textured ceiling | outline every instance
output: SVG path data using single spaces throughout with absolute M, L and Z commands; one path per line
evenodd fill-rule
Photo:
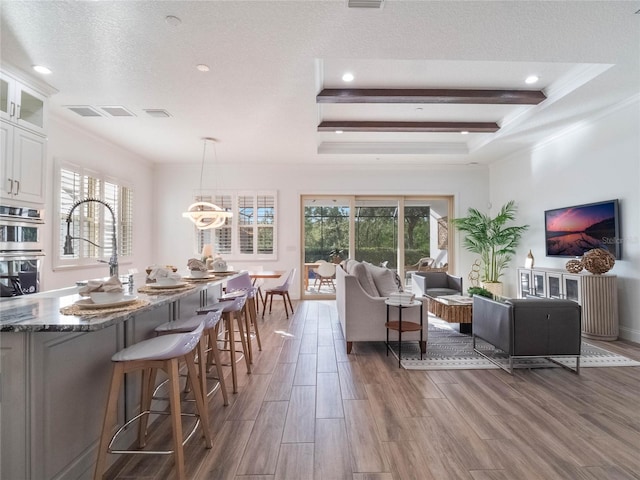
M 639 1 L 572 2 L 568 1 L 423 1 L 387 0 L 382 9 L 348 9 L 346 0 L 277 2 L 273 1 L 111 1 L 5 1 L 0 2 L 2 63 L 28 72 L 33 64 L 47 65 L 54 73 L 42 79 L 59 91 L 51 97 L 51 113 L 135 152 L 153 162 L 199 162 L 203 136 L 218 137 L 219 162 L 301 164 L 333 163 L 462 164 L 473 162 L 487 163 L 542 140 L 640 94 L 640 13 Z M 548 99 L 536 106 L 402 104 L 318 104 L 315 97 L 323 88 L 383 88 L 542 89 Z M 501 128 L 497 133 L 427 133 L 317 132 L 322 120 L 465 121 L 497 122 Z M 81 105 L 96 107 L 122 105 L 136 116 L 82 118 L 66 107 Z M 143 109 L 164 109 L 172 115 L 168 118 L 151 118 Z M 522 80 L 532 72 L 542 77 L 538 84 L 530 88 Z M 348 86 L 340 78 L 345 71 L 351 71 L 356 79 Z M 170 14 L 182 19 L 176 27 L 164 20 Z M 204 74 L 194 67 L 205 63 L 212 69 Z

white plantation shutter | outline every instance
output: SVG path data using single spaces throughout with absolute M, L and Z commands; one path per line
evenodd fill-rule
M 196 201 L 204 201 L 213 203 L 226 210 L 232 211 L 234 215 L 226 221 L 222 228 L 207 230 L 196 230 L 196 237 L 198 241 L 196 248 L 200 253 L 206 244 L 212 244 L 214 254 L 219 254 L 231 259 L 246 259 L 271 257 L 275 258 L 276 250 L 276 194 L 271 192 L 267 193 L 242 192 L 237 194 L 200 195 L 196 197 Z

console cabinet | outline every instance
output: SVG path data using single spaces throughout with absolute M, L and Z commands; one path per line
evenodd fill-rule
M 587 272 L 575 274 L 559 269 L 533 268 L 534 269 L 518 268 L 518 297 L 523 298 L 529 296 L 535 296 L 547 298 L 560 298 L 572 300 L 580 304 L 582 308 L 582 335 L 587 338 L 591 338 L 599 340 L 616 340 L 619 332 L 617 291 L 617 277 L 613 275 L 595 275 Z

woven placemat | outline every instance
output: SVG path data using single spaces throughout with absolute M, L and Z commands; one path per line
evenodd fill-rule
M 196 287 L 193 285 L 184 285 L 179 287 L 171 288 L 154 288 L 147 286 L 138 287 L 137 292 L 149 295 L 169 294 L 173 294 L 193 289 Z
M 138 299 L 130 304 L 119 306 L 104 308 L 88 308 L 86 307 L 82 308 L 76 305 L 65 306 L 60 309 L 60 313 L 64 315 L 85 316 L 92 316 L 108 314 L 117 312 L 130 311 L 138 309 L 149 305 L 151 301 Z
M 214 276 L 206 276 L 208 277 L 198 278 L 183 277 L 183 280 L 192 283 L 197 283 L 208 282 L 218 279 Z

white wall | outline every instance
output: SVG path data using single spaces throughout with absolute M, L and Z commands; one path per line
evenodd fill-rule
M 302 257 L 300 231 L 300 196 L 306 194 L 368 194 L 391 195 L 436 194 L 455 195 L 456 217 L 470 206 L 486 205 L 489 199 L 488 186 L 488 169 L 481 167 L 459 167 L 446 169 L 398 167 L 391 159 L 389 167 L 368 165 L 365 159 L 360 166 L 333 166 L 324 169 L 321 159 L 310 165 L 276 165 L 268 167 L 217 164 L 217 177 L 207 174 L 202 189 L 211 188 L 217 190 L 276 190 L 278 194 L 279 229 L 278 234 L 278 260 L 269 262 L 256 262 L 268 270 L 284 270 L 300 266 Z M 199 184 L 200 164 L 186 165 L 159 165 L 156 171 L 156 186 L 158 194 L 155 212 L 157 247 L 155 258 L 158 263 L 172 264 L 184 269 L 188 258 L 194 254 L 194 230 L 189 221 L 180 216 L 191 202 Z M 466 278 L 473 259 L 466 251 L 460 251 L 456 271 Z M 300 292 L 299 274 L 291 293 L 292 297 L 299 298 Z M 229 262 L 236 268 L 248 268 L 252 264 L 243 264 L 231 258 Z
M 492 213 L 509 200 L 514 199 L 518 206 L 518 224 L 529 224 L 530 228 L 523 238 L 517 256 L 504 280 L 509 289 L 508 295 L 515 295 L 516 275 L 515 266 L 523 265 L 527 252 L 531 248 L 537 267 L 563 268 L 568 259 L 545 257 L 544 226 L 544 210 L 617 198 L 620 200 L 621 226 L 623 241 L 622 259 L 618 260 L 610 273 L 618 275 L 618 285 L 620 320 L 620 337 L 640 343 L 640 247 L 640 209 L 638 209 L 640 193 L 640 101 L 636 98 L 616 109 L 602 114 L 597 118 L 570 131 L 562 132 L 554 139 L 530 151 L 523 151 L 490 166 L 490 198 L 493 206 Z
M 41 276 L 41 290 L 48 290 L 66 287 L 74 284 L 78 280 L 108 276 L 108 265 L 98 263 L 93 267 L 53 270 L 54 238 L 58 231 L 58 220 L 54 198 L 58 194 L 54 186 L 54 159 L 67 161 L 100 172 L 106 173 L 130 183 L 134 190 L 134 260 L 131 264 L 120 259 L 120 273 L 125 274 L 128 268 L 134 267 L 141 271 L 152 262 L 152 250 L 153 244 L 151 211 L 154 207 L 152 200 L 153 169 L 149 162 L 113 144 L 92 135 L 71 125 L 57 117 L 50 117 L 48 127 L 46 199 L 45 209 L 46 223 L 44 242 L 46 255 Z

